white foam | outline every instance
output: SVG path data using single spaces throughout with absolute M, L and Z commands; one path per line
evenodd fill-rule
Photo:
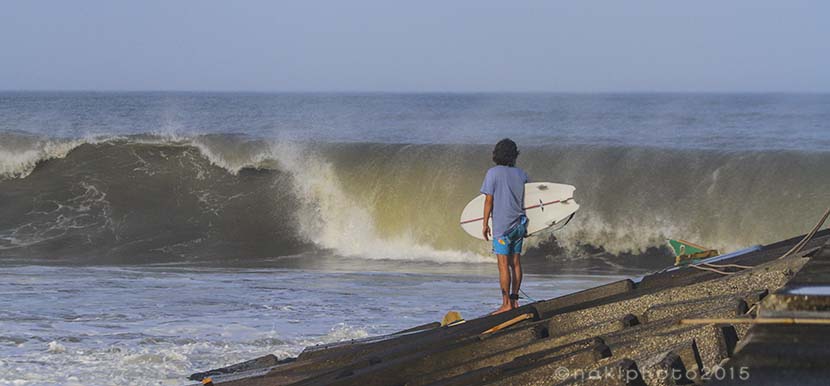
M 240 341 L 231 336 L 219 341 L 204 341 L 184 343 L 173 341 L 135 345 L 120 345 L 78 349 L 70 349 L 56 341 L 49 342 L 45 354 L 30 352 L 18 360 L 24 364 L 12 368 L 0 369 L 0 385 L 33 385 L 50 384 L 73 385 L 181 385 L 185 375 L 195 371 L 226 366 L 271 353 L 281 359 L 297 356 L 304 347 L 338 342 L 369 337 L 369 333 L 364 329 L 352 327 L 343 323 L 338 323 L 326 334 L 320 337 L 300 339 L 295 341 L 277 339 L 274 331 L 254 334 L 258 337 L 251 341 Z M 47 363 L 47 371 L 39 363 Z M 195 330 L 189 333 L 199 333 Z
M 475 253 L 450 250 L 440 250 L 416 242 L 411 234 L 400 234 L 389 239 L 379 236 L 370 210 L 344 192 L 338 177 L 331 164 L 317 156 L 301 145 L 289 143 L 275 143 L 271 149 L 270 156 L 277 160 L 282 168 L 294 177 L 294 189 L 302 204 L 296 220 L 300 225 L 302 232 L 313 242 L 323 247 L 331 249 L 342 255 L 373 259 L 424 260 L 439 262 L 489 262 L 492 258 Z
M 252 167 L 254 168 L 261 167 L 266 164 L 271 158 L 271 154 L 267 152 L 259 152 L 249 153 L 232 157 L 228 154 L 224 154 L 220 151 L 215 149 L 205 142 L 204 139 L 196 138 L 188 141 L 189 144 L 197 148 L 205 159 L 214 165 L 222 168 L 235 175 L 244 168 Z
M 39 226 L 28 223 L 23 224 L 16 228 L 0 230 L 0 250 L 25 247 L 61 237 L 71 230 L 85 229 L 100 227 L 112 227 L 112 223 L 110 203 L 106 200 L 107 194 L 91 184 L 81 181 L 80 186 L 85 190 L 75 197 L 57 205 L 50 212 L 38 212 L 44 214 L 49 213 L 55 220 L 45 225 Z M 90 215 L 91 211 L 99 214 L 94 216 Z
M 38 141 L 33 143 L 30 148 L 20 149 L 6 149 L 0 148 L 0 177 L 7 178 L 23 178 L 28 176 L 34 170 L 38 163 L 49 159 L 64 158 L 70 151 L 83 144 L 90 142 L 87 140 L 78 140 L 56 141 Z
M 160 344 L 130 345 L 76 349 L 70 349 L 59 343 L 55 341 L 49 343 L 47 351 L 40 355 L 34 352 L 27 353 L 18 359 L 19 364 L 13 367 L 0 368 L 0 385 L 91 385 L 182 385 L 186 374 L 203 369 L 220 367 L 268 354 L 274 354 L 280 358 L 296 356 L 302 348 L 298 343 L 283 344 L 276 346 L 269 345 L 255 346 L 242 342 L 227 341 L 223 343 L 213 342 L 201 342 L 182 344 L 167 342 Z
M 583 213 L 578 213 L 574 220 L 556 234 L 559 244 L 567 250 L 578 250 L 580 245 L 590 245 L 602 247 L 609 253 L 616 254 L 629 252 L 642 253 L 646 248 L 663 244 L 667 238 L 682 235 L 687 238 L 696 239 L 694 232 L 688 229 L 682 229 L 682 224 L 665 221 L 644 214 L 639 218 L 632 217 L 624 225 L 604 219 L 595 213 L 591 214 L 588 209 Z
M 48 345 L 47 352 L 54 353 L 62 353 L 66 352 L 66 347 L 56 341 L 52 341 L 48 343 Z
M 298 342 L 299 345 L 305 347 L 311 347 L 315 345 L 337 343 L 356 339 L 360 339 L 369 337 L 369 333 L 365 329 L 353 327 L 343 323 L 338 323 L 330 329 L 330 331 L 324 336 L 312 339 L 306 339 Z

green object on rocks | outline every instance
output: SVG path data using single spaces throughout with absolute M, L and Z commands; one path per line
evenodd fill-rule
M 708 250 L 709 249 L 683 240 L 668 239 L 668 242 L 676 256 L 684 255 L 688 255 L 701 252 Z
M 676 257 L 675 265 L 680 265 L 694 263 L 702 259 L 720 255 L 717 249 L 710 249 L 684 240 L 676 239 L 669 239 L 668 242 Z

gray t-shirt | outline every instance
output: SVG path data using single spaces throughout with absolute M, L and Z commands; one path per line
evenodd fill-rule
M 493 195 L 493 207 L 492 218 L 493 222 L 492 233 L 495 238 L 500 237 L 519 221 L 521 215 L 525 215 L 524 206 L 524 186 L 529 180 L 528 176 L 521 168 L 498 165 L 488 169 L 481 188 L 481 193 Z

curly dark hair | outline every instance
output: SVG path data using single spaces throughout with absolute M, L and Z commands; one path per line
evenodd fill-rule
M 493 151 L 493 161 L 498 165 L 508 166 L 513 167 L 519 154 L 517 146 L 515 142 L 508 138 L 504 138 L 497 143 Z

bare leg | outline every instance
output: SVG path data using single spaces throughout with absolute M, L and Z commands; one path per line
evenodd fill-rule
M 519 294 L 520 288 L 522 281 L 522 271 L 520 259 L 520 254 L 514 254 L 509 256 L 508 264 L 511 271 L 511 294 Z M 511 308 L 518 308 L 518 300 L 511 300 Z
M 499 274 L 499 279 L 502 297 L 502 306 L 492 313 L 495 314 L 507 311 L 511 309 L 511 303 L 509 297 L 510 284 L 511 278 L 508 266 L 508 256 L 499 254 L 497 255 Z

